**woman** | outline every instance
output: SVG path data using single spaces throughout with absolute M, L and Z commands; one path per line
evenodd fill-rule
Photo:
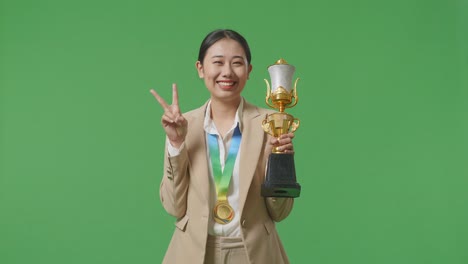
M 266 162 L 273 146 L 280 145 L 285 152 L 293 152 L 292 133 L 285 135 L 278 139 L 271 137 L 263 131 L 261 124 L 266 115 L 273 111 L 259 108 L 245 101 L 241 94 L 252 70 L 250 49 L 245 39 L 234 30 L 217 30 L 208 34 L 201 44 L 198 60 L 195 65 L 199 75 L 203 80 L 211 95 L 209 101 L 199 108 L 181 115 L 179 108 L 177 86 L 173 85 L 173 96 L 171 106 L 152 89 L 151 92 L 164 110 L 161 123 L 167 135 L 163 177 L 160 188 L 160 199 L 166 211 L 177 218 L 175 231 L 163 262 L 172 264 L 183 263 L 289 263 L 274 224 L 288 216 L 293 206 L 293 198 L 265 198 L 260 195 L 261 188 L 265 175 Z

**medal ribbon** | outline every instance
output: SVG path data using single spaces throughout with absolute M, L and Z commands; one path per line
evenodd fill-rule
M 233 171 L 235 162 L 240 145 L 241 137 L 242 137 L 240 132 L 239 125 L 237 125 L 232 136 L 231 143 L 228 154 L 225 164 L 224 169 L 222 169 L 220 159 L 220 155 L 217 137 L 217 135 L 213 134 L 208 134 L 209 144 L 210 157 L 212 165 L 218 200 L 227 200 L 227 194 L 230 181 Z

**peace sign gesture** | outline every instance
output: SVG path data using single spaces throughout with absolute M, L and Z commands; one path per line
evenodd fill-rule
M 150 91 L 159 103 L 163 109 L 164 113 L 161 120 L 162 125 L 172 146 L 179 148 L 184 141 L 187 133 L 187 126 L 188 122 L 182 115 L 180 111 L 178 100 L 178 93 L 176 84 L 174 83 L 172 86 L 172 93 L 173 91 L 172 100 L 172 104 L 169 106 L 166 102 L 155 90 L 151 89 Z

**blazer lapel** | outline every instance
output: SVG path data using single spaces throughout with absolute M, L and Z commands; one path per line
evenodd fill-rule
M 242 120 L 242 138 L 241 147 L 242 155 L 240 155 L 240 168 L 239 172 L 240 174 L 239 207 L 239 211 L 242 212 L 247 196 L 259 160 L 260 154 L 262 151 L 265 133 L 261 127 L 262 120 L 263 116 L 261 116 L 256 107 L 244 101 L 244 110 Z

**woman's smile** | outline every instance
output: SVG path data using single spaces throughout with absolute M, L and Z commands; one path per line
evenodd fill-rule
M 230 81 L 222 80 L 224 81 L 217 81 L 217 83 L 221 89 L 226 90 L 232 89 L 235 86 L 236 82 L 232 81 L 228 80 Z

